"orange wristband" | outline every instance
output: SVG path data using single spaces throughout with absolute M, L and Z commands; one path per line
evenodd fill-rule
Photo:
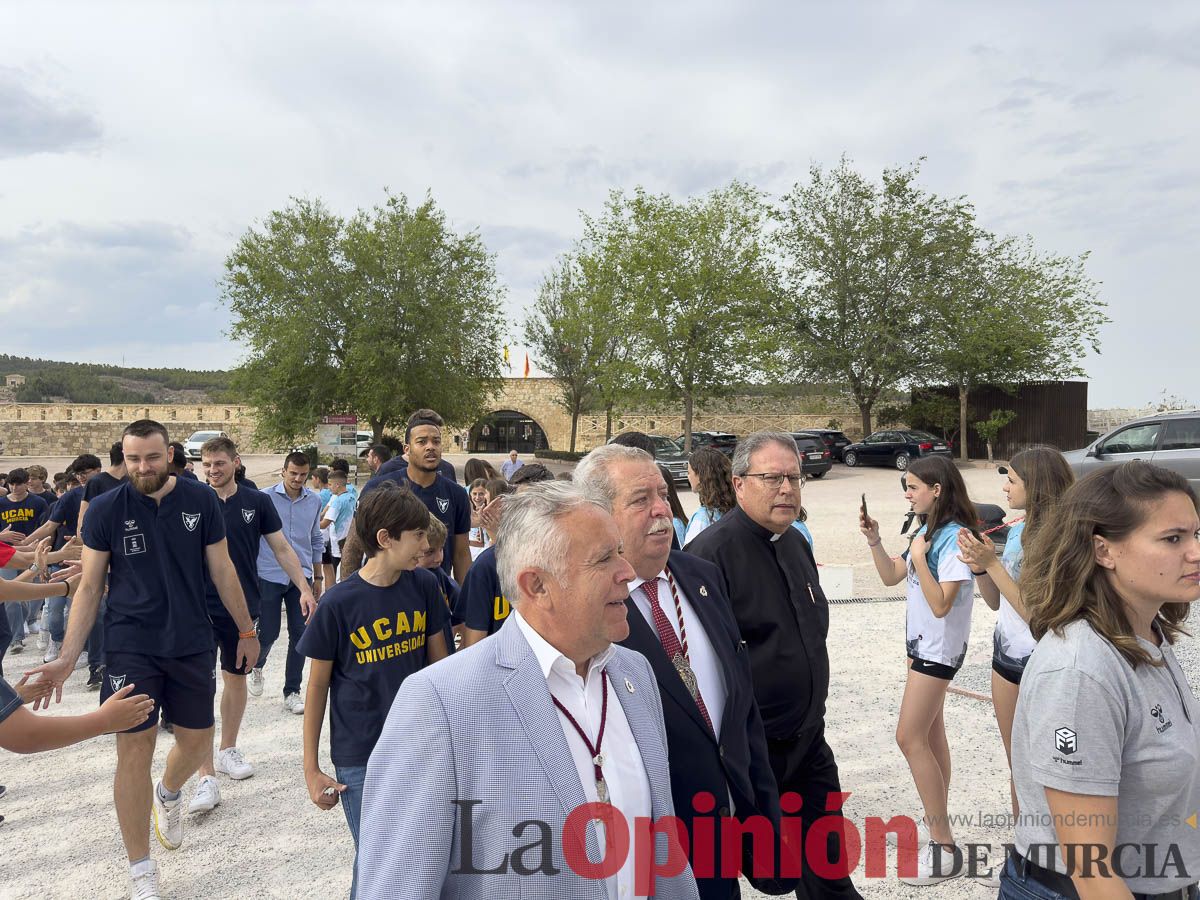
M 247 632 L 239 632 L 239 639 L 248 639 L 257 637 L 257 631 L 253 629 Z

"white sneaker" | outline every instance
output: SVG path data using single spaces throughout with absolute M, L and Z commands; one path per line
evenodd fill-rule
M 917 840 L 917 846 L 921 847 L 929 842 L 931 838 L 927 825 L 924 820 L 924 816 L 923 812 L 918 812 L 912 817 L 916 824 Z M 894 847 L 898 845 L 898 834 L 889 831 L 886 836 L 886 842 L 888 846 Z
M 89 654 L 84 650 L 76 661 L 74 668 L 78 670 L 89 666 Z
M 900 876 L 899 881 L 914 886 L 926 886 L 940 883 L 962 875 L 963 871 L 961 855 L 955 845 L 943 845 L 931 840 L 918 851 L 916 875 L 908 877 Z
M 304 711 L 304 701 L 302 697 L 299 693 L 292 693 L 285 696 L 283 704 L 285 709 L 290 712 L 297 715 L 302 715 Z
M 183 807 L 182 796 L 173 801 L 165 802 L 161 799 L 157 784 L 153 789 L 153 822 L 156 835 L 161 844 L 167 849 L 174 850 L 181 845 L 183 837 Z
M 42 646 L 45 651 L 43 660 L 46 664 L 54 661 L 60 656 L 62 644 L 61 642 L 50 640 L 47 646 Z M 39 644 L 43 643 L 39 639 Z
M 216 772 L 224 774 L 235 780 L 241 780 L 251 777 L 255 771 L 254 767 L 245 760 L 240 750 L 236 746 L 220 751 L 216 756 L 214 766 Z
M 161 900 L 159 891 L 157 869 L 156 864 L 152 859 L 132 866 L 130 871 L 132 884 L 131 900 Z
M 189 813 L 207 812 L 213 810 L 221 801 L 217 779 L 212 776 L 202 776 L 188 808 Z
M 261 668 L 252 668 L 247 678 L 247 686 L 248 692 L 251 696 L 258 697 L 262 696 L 264 689 L 265 680 Z
M 45 629 L 37 631 L 37 638 L 36 643 L 39 650 L 45 651 L 51 642 L 49 631 Z M 52 659 L 47 659 L 46 662 L 52 661 Z

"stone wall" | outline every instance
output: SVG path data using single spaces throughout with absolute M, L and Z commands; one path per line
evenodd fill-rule
M 257 447 L 252 438 L 255 422 L 252 411 L 244 406 L 217 404 L 197 406 L 185 405 L 51 404 L 0 404 L 0 455 L 10 457 L 47 456 L 72 456 L 85 452 L 95 453 L 105 459 L 110 446 L 129 422 L 143 418 L 154 419 L 164 424 L 173 440 L 186 440 L 192 432 L 200 430 L 226 431 L 244 452 L 267 452 L 268 448 Z

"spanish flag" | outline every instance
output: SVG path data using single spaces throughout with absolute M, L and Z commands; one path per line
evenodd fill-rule
M 523 378 L 528 378 L 530 373 L 530 363 L 528 353 L 527 351 L 525 355 Z

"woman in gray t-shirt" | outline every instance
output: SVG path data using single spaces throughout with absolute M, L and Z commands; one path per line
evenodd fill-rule
M 1038 644 L 1024 672 L 1012 737 L 1012 769 L 1020 806 L 1015 847 L 1002 874 L 1000 898 L 1195 896 L 1189 889 L 1200 876 L 1200 835 L 1194 816 L 1200 808 L 1200 708 L 1171 649 L 1192 602 L 1200 598 L 1200 503 L 1183 477 L 1147 463 L 1135 462 L 1096 471 L 1069 489 L 1027 554 L 1020 591 Z

